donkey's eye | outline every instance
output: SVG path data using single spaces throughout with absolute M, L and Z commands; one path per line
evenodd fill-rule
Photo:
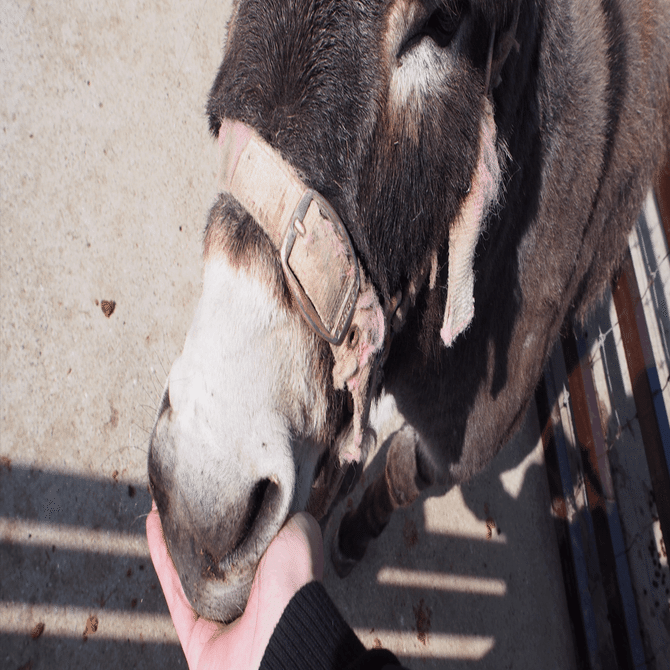
M 408 35 L 398 54 L 398 58 L 424 39 L 429 37 L 439 48 L 446 48 L 450 43 L 457 32 L 463 16 L 462 8 L 458 7 L 449 7 L 440 5 L 425 19 L 411 30 Z
M 462 16 L 461 11 L 453 8 L 440 7 L 433 12 L 429 17 L 424 27 L 424 33 L 432 39 L 439 47 L 444 48 L 449 44 L 456 33 L 460 24 Z

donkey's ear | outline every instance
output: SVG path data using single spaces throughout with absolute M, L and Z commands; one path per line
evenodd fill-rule
M 469 326 L 474 315 L 474 259 L 476 246 L 485 223 L 490 209 L 497 199 L 500 181 L 500 170 L 496 148 L 496 129 L 491 104 L 488 98 L 484 98 L 484 108 L 480 124 L 479 153 L 477 164 L 472 178 L 470 190 L 449 232 L 448 290 L 444 318 L 440 334 L 445 346 L 450 347 L 458 335 Z
M 501 72 L 507 58 L 513 47 L 517 52 L 520 47 L 516 39 L 516 35 L 521 2 L 518 2 L 516 6 L 513 16 L 506 27 L 498 32 L 496 24 L 492 25 L 487 60 L 487 65 L 485 79 L 485 96 L 490 96 L 492 90 L 500 84 L 501 80 Z

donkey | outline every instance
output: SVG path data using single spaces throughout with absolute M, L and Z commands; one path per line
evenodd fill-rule
M 670 4 L 662 0 L 237 0 L 230 22 L 224 56 L 208 102 L 209 128 L 220 144 L 220 195 L 211 210 L 205 233 L 203 292 L 182 353 L 170 371 L 150 443 L 148 470 L 166 541 L 188 599 L 199 614 L 227 623 L 243 611 L 258 560 L 290 514 L 305 508 L 320 518 L 328 509 L 347 469 L 362 461 L 376 437 L 369 420 L 371 404 L 383 394 L 391 395 L 404 424 L 391 438 L 383 475 L 367 487 L 359 507 L 343 517 L 331 554 L 342 576 L 354 566 L 397 508 L 409 504 L 429 486 L 436 494 L 473 476 L 487 464 L 520 426 L 552 346 L 565 320 L 583 318 L 617 271 L 632 225 L 670 143 Z

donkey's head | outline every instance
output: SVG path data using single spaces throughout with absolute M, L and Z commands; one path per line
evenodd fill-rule
M 224 59 L 209 98 L 210 128 L 221 146 L 221 194 L 211 212 L 205 236 L 203 293 L 182 354 L 171 369 L 151 441 L 148 472 L 168 545 L 188 598 L 200 614 L 227 622 L 244 608 L 258 560 L 289 514 L 305 508 L 323 512 L 339 466 L 361 456 L 370 397 L 376 390 L 375 374 L 389 344 L 395 307 L 413 302 L 416 286 L 435 277 L 438 256 L 445 275 L 449 250 L 449 288 L 441 338 L 447 345 L 468 324 L 472 308 L 472 261 L 474 247 L 498 183 L 495 134 L 488 94 L 498 75 L 517 16 L 513 3 L 455 0 L 239 0 L 231 20 Z

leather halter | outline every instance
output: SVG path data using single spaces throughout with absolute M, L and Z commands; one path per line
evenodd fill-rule
M 279 252 L 285 277 L 293 297 L 305 320 L 315 332 L 329 343 L 335 359 L 333 378 L 335 389 L 347 389 L 352 396 L 354 409 L 353 425 L 339 447 L 339 457 L 342 464 L 360 460 L 372 395 L 376 388 L 376 377 L 390 338 L 389 320 L 392 315 L 391 307 L 383 310 L 372 284 L 360 267 L 349 236 L 338 215 L 322 195 L 307 187 L 290 164 L 252 129 L 240 122 L 224 119 L 219 132 L 220 162 L 219 185 L 229 193 L 253 216 Z
M 325 198 L 304 183 L 290 164 L 251 128 L 238 121 L 223 119 L 219 133 L 220 161 L 219 182 L 256 220 L 279 252 L 287 284 L 305 320 L 317 334 L 328 342 L 334 355 L 333 380 L 336 389 L 349 391 L 353 400 L 354 415 L 352 425 L 339 445 L 340 464 L 361 461 L 371 401 L 377 385 L 377 374 L 389 351 L 392 332 L 397 332 L 428 273 L 428 264 L 404 294 L 395 295 L 383 308 L 371 282 L 360 267 L 349 235 L 339 216 Z M 458 335 L 469 327 L 474 313 L 474 253 L 487 211 L 496 197 L 500 175 L 496 151 L 496 130 L 490 98 L 491 89 L 499 83 L 500 73 L 512 47 L 518 48 L 515 38 L 519 14 L 518 5 L 510 26 L 499 35 L 493 26 L 488 50 L 479 155 L 470 190 L 449 235 L 449 283 L 443 324 L 440 333 L 443 343 L 450 348 Z M 434 266 L 430 272 L 432 289 L 436 270 Z M 436 266 L 435 250 L 429 260 Z

